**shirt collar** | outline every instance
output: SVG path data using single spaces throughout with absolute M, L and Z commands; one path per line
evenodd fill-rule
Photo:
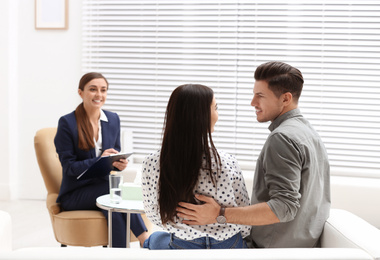
M 300 116 L 301 114 L 300 110 L 297 108 L 289 111 L 278 117 L 270 124 L 268 128 L 271 132 L 278 127 L 281 123 L 290 118 L 297 117 L 295 116 Z
M 100 120 L 103 121 L 108 122 L 108 119 L 106 115 L 103 110 L 100 110 Z

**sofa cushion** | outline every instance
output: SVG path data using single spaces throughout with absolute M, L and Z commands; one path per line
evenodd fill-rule
M 4 211 L 0 211 L 0 251 L 11 251 L 12 249 L 12 226 L 11 217 L 9 213 Z
M 380 230 L 378 229 L 361 218 L 347 211 L 338 209 L 332 209 L 330 212 L 330 216 L 325 225 L 321 241 L 321 246 L 324 248 L 358 248 L 364 250 L 374 258 L 372 259 L 380 260 Z

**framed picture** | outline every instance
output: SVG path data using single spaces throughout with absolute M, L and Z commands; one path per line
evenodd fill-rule
M 68 0 L 35 0 L 35 29 L 68 29 Z

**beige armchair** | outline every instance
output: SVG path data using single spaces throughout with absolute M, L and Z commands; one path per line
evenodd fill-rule
M 98 246 L 107 246 L 108 242 L 108 236 L 107 221 L 101 211 L 91 210 L 62 211 L 60 205 L 56 201 L 59 192 L 62 179 L 62 167 L 55 149 L 54 140 L 57 128 L 45 128 L 38 131 L 34 138 L 34 143 L 37 160 L 47 191 L 47 197 L 46 204 L 50 216 L 55 238 L 63 246 L 69 245 L 72 246 L 83 246 L 87 247 Z M 142 215 L 148 229 L 153 226 L 147 219 L 145 215 Z M 131 241 L 137 241 L 137 238 L 131 233 Z

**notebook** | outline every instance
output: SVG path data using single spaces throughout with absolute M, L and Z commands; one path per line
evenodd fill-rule
M 134 153 L 120 153 L 116 154 L 112 154 L 108 156 L 105 156 L 101 157 L 92 165 L 77 177 L 78 181 L 80 178 L 81 180 L 88 179 L 96 177 L 102 177 L 108 175 L 113 169 L 112 163 L 123 158 L 126 159 L 132 155 Z

